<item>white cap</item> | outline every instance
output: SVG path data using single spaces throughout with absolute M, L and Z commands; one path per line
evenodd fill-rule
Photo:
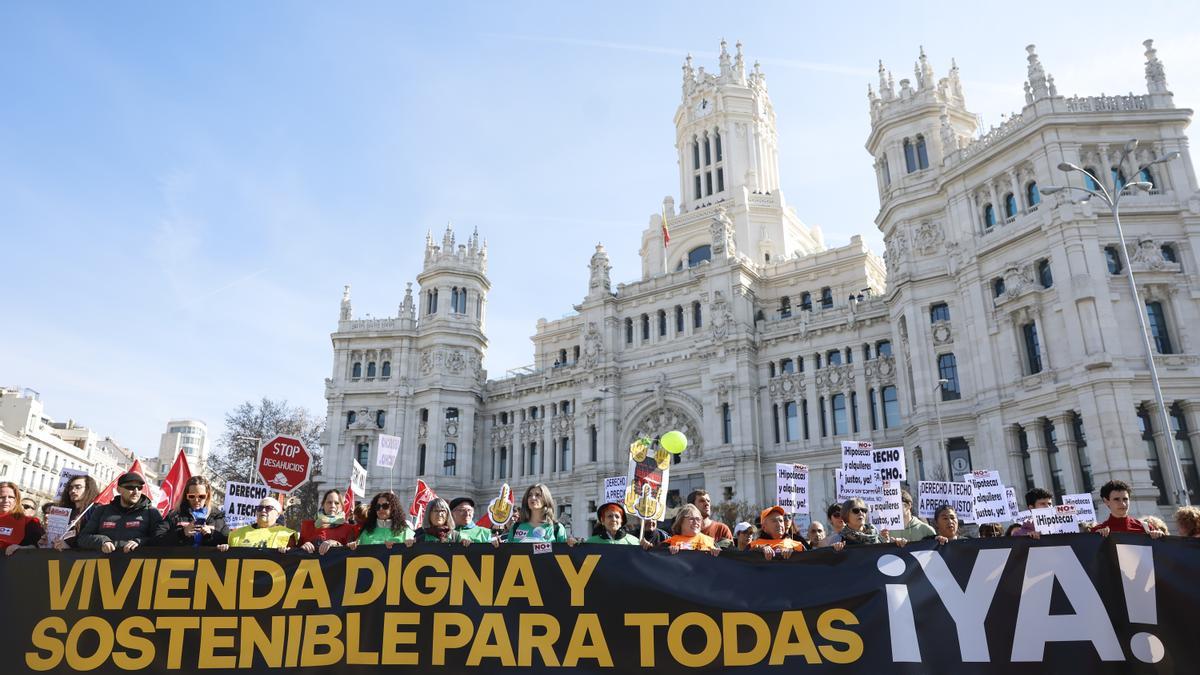
M 748 522 L 743 521 L 737 524 L 734 529 L 734 536 L 736 536 L 742 532 L 751 529 L 752 525 Z

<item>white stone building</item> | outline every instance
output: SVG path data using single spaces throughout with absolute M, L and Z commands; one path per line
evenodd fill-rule
M 474 233 L 461 245 L 448 227 L 439 244 L 427 236 L 425 263 L 393 319 L 353 319 L 348 286 L 333 341 L 334 371 L 326 381 L 328 423 L 324 487 L 345 487 L 351 456 L 373 466 L 379 432 L 403 437 L 402 453 L 391 477 L 372 471 L 371 490 L 393 484 L 405 491 L 422 476 L 443 494 L 490 498 L 503 480 L 520 492 L 534 481 L 548 484 L 577 535 L 586 532 L 603 477 L 625 473 L 629 441 L 679 428 L 692 442 L 672 470 L 671 489 L 679 496 L 703 486 L 716 498 L 763 505 L 774 500 L 774 462 L 803 462 L 813 467 L 813 502 L 832 502 L 840 440 L 860 439 L 905 447 L 911 482 L 993 467 L 1021 493 L 1034 484 L 1062 493 L 1092 491 L 1111 477 L 1131 481 L 1137 492 L 1136 514 L 1164 509 L 1172 486 L 1165 465 L 1163 428 L 1154 422 L 1149 380 L 1124 278 L 1113 273 L 1116 236 L 1107 210 L 1055 195 L 1042 198 L 1037 185 L 1081 183 L 1054 167 L 1064 161 L 1100 169 L 1103 180 L 1132 180 L 1139 166 L 1177 150 L 1181 158 L 1148 169 L 1154 190 L 1125 198 L 1124 226 L 1136 244 L 1129 253 L 1156 329 L 1159 365 L 1193 499 L 1199 486 L 1191 446 L 1200 441 L 1200 359 L 1193 328 L 1200 324 L 1200 198 L 1184 132 L 1192 112 L 1175 107 L 1159 62 L 1147 41 L 1146 95 L 1062 97 L 1029 48 L 1026 105 L 1004 125 L 979 136 L 956 69 L 938 80 L 922 50 L 912 82 L 880 69 L 879 93 L 870 93 L 871 127 L 866 144 L 878 171 L 887 266 L 856 237 L 846 246 L 827 248 L 819 230 L 806 226 L 784 199 L 778 167 L 776 117 L 758 64 L 747 72 L 739 45 L 731 56 L 723 42 L 716 73 L 684 64 L 681 102 L 675 113 L 680 197 L 664 199 L 670 242 L 664 247 L 661 215 L 652 215 L 641 239 L 642 279 L 612 286 L 603 245 L 591 255 L 589 284 L 571 317 L 536 323 L 534 365 L 489 380 L 481 365 L 486 344 L 487 248 Z M 1142 141 L 1119 173 L 1120 149 L 1134 136 Z
M 119 446 L 110 438 L 99 439 L 96 433 L 69 420 L 65 422 L 56 422 L 46 414 L 39 395 L 31 389 L 0 388 L 0 479 L 16 482 L 21 487 L 23 494 L 31 496 L 39 503 L 57 499 L 58 495 L 53 494 L 58 485 L 61 469 L 66 468 L 85 471 L 94 477 L 101 488 L 111 482 L 131 465 L 134 459 L 132 452 Z
M 188 459 L 189 467 L 194 475 L 207 475 L 207 464 L 210 448 L 207 426 L 203 420 L 183 418 L 170 420 L 167 425 L 167 430 L 161 435 L 156 468 L 159 475 L 164 476 L 169 471 L 180 451 L 184 452 Z

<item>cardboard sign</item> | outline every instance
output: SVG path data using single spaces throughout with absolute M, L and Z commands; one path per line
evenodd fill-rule
M 1035 529 L 1041 534 L 1067 534 L 1079 532 L 1075 507 L 1071 505 L 1061 505 L 1040 509 L 1031 509 Z
M 882 480 L 899 482 L 907 480 L 904 447 L 893 447 L 891 448 L 876 448 L 872 450 L 872 461 L 874 469 L 880 472 Z
M 918 515 L 925 519 L 932 519 L 937 509 L 944 504 L 948 504 L 954 508 L 960 522 L 974 522 L 974 501 L 971 483 L 959 482 L 921 481 L 918 484 L 919 490 Z
M 874 469 L 873 458 L 873 444 L 869 441 L 841 441 L 842 455 L 842 469 L 848 471 L 870 471 Z
M 376 466 L 391 469 L 393 468 L 401 446 L 401 437 L 383 434 L 379 434 L 378 439 L 378 449 Z
M 643 519 L 663 520 L 666 513 L 666 502 L 671 464 L 671 455 L 656 442 L 650 439 L 639 438 L 631 443 L 629 451 L 629 463 L 626 492 L 623 500 L 628 514 Z
M 1090 493 L 1063 495 L 1061 504 L 1074 506 L 1076 510 L 1076 519 L 1077 523 L 1088 522 L 1098 522 L 1098 518 L 1095 510 L 1094 502 Z
M 978 470 L 963 476 L 963 481 L 971 484 L 974 498 L 974 522 L 983 523 L 1001 523 L 1009 521 L 1013 516 L 1009 513 L 1006 489 L 997 470 Z
M 874 504 L 882 501 L 882 483 L 879 472 L 873 471 L 864 472 L 860 470 L 850 471 L 841 468 L 838 472 L 838 499 L 842 501 L 853 498 L 861 499 L 868 504 Z
M 357 460 L 352 458 L 352 467 L 350 485 L 354 494 L 361 496 L 366 495 L 367 491 L 367 485 L 368 471 Z
M 1011 487 L 1006 487 L 1005 490 L 1007 503 L 1011 516 L 1012 522 L 1022 522 L 1019 515 L 1021 512 L 1018 503 L 1015 489 Z
M 70 523 L 71 509 L 66 507 L 54 506 L 49 509 L 46 520 L 46 547 L 48 548 L 52 546 L 54 542 L 64 538 L 67 533 Z
M 807 466 L 802 464 L 796 464 L 776 463 L 777 497 L 776 503 L 789 513 L 810 513 L 810 508 L 808 495 L 809 477 L 809 470 Z
M 624 501 L 627 485 L 627 476 L 606 477 L 603 481 L 603 503 L 615 503 L 620 504 Z
M 231 531 L 236 528 L 251 524 L 255 521 L 258 504 L 264 498 L 271 496 L 271 489 L 260 483 L 244 483 L 227 481 L 224 505 L 226 513 L 226 522 Z
M 881 484 L 881 502 L 869 504 L 869 522 L 879 530 L 898 530 L 903 528 L 903 518 L 902 499 L 900 482 L 893 480 L 883 480 Z

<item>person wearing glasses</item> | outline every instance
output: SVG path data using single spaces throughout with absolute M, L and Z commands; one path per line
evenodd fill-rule
M 446 543 L 462 543 L 469 546 L 471 541 L 465 541 L 455 528 L 449 505 L 444 499 L 436 498 L 429 502 L 426 508 L 422 527 L 417 530 L 413 537 L 418 541 L 423 542 Z
M 880 532 L 868 522 L 869 509 L 863 500 L 856 498 L 851 498 L 843 502 L 840 510 L 844 525 L 840 531 L 827 538 L 826 542 L 834 541 L 827 545 L 834 546 L 841 544 L 845 546 L 852 546 L 885 543 L 893 543 L 899 546 L 905 545 L 908 541 L 902 538 L 891 537 L 887 531 Z
M 256 511 L 256 519 L 254 523 L 233 530 L 228 539 L 228 543 L 217 545 L 218 550 L 225 551 L 232 547 L 243 548 L 275 549 L 282 554 L 289 549 L 297 535 L 295 531 L 276 523 L 282 512 L 281 503 L 272 497 L 266 497 L 260 501 Z
M 473 543 L 489 543 L 493 537 L 492 531 L 488 528 L 477 525 L 474 519 L 476 504 L 470 497 L 458 497 L 449 502 L 449 507 L 452 515 L 456 530 L 466 545 Z
M 1158 538 L 1164 535 L 1160 532 L 1149 530 L 1140 520 L 1130 517 L 1128 513 L 1132 491 L 1131 487 L 1123 481 L 1117 480 L 1110 480 L 1100 489 L 1101 496 L 1110 512 L 1110 518 L 1092 527 L 1090 531 L 1106 536 L 1112 532 L 1122 532 L 1147 534 L 1152 538 Z
M 380 492 L 371 501 L 365 522 L 357 540 L 349 543 L 347 547 L 354 551 L 359 545 L 377 545 L 382 544 L 390 547 L 396 543 L 403 543 L 407 546 L 412 546 L 415 541 L 415 536 L 404 517 L 399 499 L 393 492 Z
M 690 503 L 683 506 L 676 515 L 672 528 L 673 535 L 662 544 L 668 548 L 673 555 L 683 550 L 705 551 L 718 556 L 721 550 L 713 538 L 701 531 L 705 518 L 697 506 Z
M 759 536 L 749 543 L 750 550 L 760 550 L 767 561 L 777 557 L 788 559 L 792 554 L 794 549 L 801 548 L 801 544 L 787 537 L 786 512 L 782 506 L 774 505 L 762 511 L 759 518 L 761 529 Z
M 330 489 L 323 495 L 321 507 L 314 520 L 304 520 L 301 525 L 300 538 L 300 547 L 309 553 L 317 552 L 324 556 L 331 548 L 346 546 L 357 537 L 358 531 L 355 525 L 346 522 L 344 504 L 341 492 L 336 489 Z
M 224 511 L 211 505 L 213 490 L 206 478 L 198 475 L 190 477 L 184 487 L 184 493 L 177 508 L 168 514 L 160 525 L 156 538 L 156 544 L 167 546 L 216 546 L 228 542 L 229 531 Z
M 829 523 L 828 533 L 829 535 L 822 540 L 820 547 L 828 547 L 841 540 L 836 535 L 844 528 L 845 524 L 843 517 L 841 503 L 835 503 L 828 506 L 826 512 L 826 516 Z
M 144 545 L 152 545 L 163 519 L 158 510 L 142 491 L 146 480 L 137 472 L 127 472 L 119 477 L 117 483 L 120 496 L 104 506 L 94 507 L 94 512 L 82 529 L 78 537 L 79 548 L 97 550 L 107 554 L 118 550 L 129 553 Z
M 9 555 L 22 548 L 33 548 L 44 535 L 44 531 L 40 523 L 25 510 L 18 486 L 11 481 L 0 482 L 0 548 Z
M 71 529 L 60 539 L 49 543 L 56 550 L 60 551 L 77 546 L 77 535 L 93 512 L 89 508 L 99 495 L 100 490 L 94 478 L 88 475 L 76 475 L 64 485 L 58 506 L 71 509 L 70 517 Z

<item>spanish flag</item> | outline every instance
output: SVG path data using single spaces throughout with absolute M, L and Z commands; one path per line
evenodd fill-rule
M 669 245 L 670 237 L 668 227 L 668 218 L 666 210 L 666 205 L 664 202 L 661 213 L 661 221 L 662 235 L 664 248 Z

